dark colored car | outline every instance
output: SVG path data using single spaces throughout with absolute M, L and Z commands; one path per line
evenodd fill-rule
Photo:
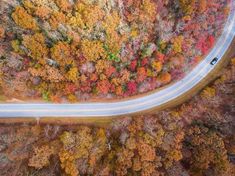
M 215 65 L 218 61 L 219 59 L 217 57 L 213 59 L 210 64 L 213 65 Z

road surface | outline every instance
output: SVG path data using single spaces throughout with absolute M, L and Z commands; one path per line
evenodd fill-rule
M 68 104 L 0 104 L 0 118 L 21 117 L 32 117 L 36 118 L 47 117 L 71 117 L 104 119 L 107 118 L 120 116 L 134 114 L 144 113 L 153 109 L 158 110 L 163 109 L 161 108 L 171 107 L 183 101 L 188 97 L 192 96 L 195 92 L 202 88 L 202 85 L 204 85 L 208 77 L 213 77 L 213 73 L 217 70 L 226 62 L 224 57 L 223 57 L 233 41 L 235 34 L 235 0 L 232 0 L 232 11 L 229 17 L 223 33 L 216 44 L 216 45 L 206 58 L 192 71 L 186 76 L 181 80 L 161 90 L 143 97 L 115 102 L 103 103 L 90 103 Z M 212 66 L 211 62 L 214 58 L 218 58 L 218 61 Z

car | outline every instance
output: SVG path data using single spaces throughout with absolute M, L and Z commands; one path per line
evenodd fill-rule
M 219 60 L 216 56 L 211 62 L 210 64 L 213 65 L 215 65 L 218 61 Z

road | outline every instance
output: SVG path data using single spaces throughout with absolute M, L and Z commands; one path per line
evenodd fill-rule
M 231 46 L 235 35 L 235 0 L 232 0 L 233 5 L 232 11 L 229 17 L 224 31 L 213 49 L 205 59 L 199 64 L 186 76 L 181 80 L 161 90 L 151 94 L 145 96 L 132 99 L 114 102 L 104 103 L 106 102 L 98 103 L 90 103 L 68 104 L 20 104 L 22 103 L 14 104 L 0 104 L 0 118 L 21 117 L 32 117 L 36 118 L 47 117 L 77 117 L 86 119 L 87 118 L 104 119 L 112 117 L 135 114 L 145 113 L 151 110 L 160 110 L 164 108 L 171 107 L 176 105 L 190 97 L 199 90 L 212 78 L 214 73 L 226 62 L 226 58 L 224 56 Z M 218 62 L 214 65 L 211 65 L 211 61 L 215 58 L 218 58 Z

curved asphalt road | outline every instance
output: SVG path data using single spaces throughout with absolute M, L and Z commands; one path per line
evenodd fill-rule
M 154 108 L 171 102 L 175 100 L 186 92 L 187 92 L 195 86 L 197 85 L 214 69 L 216 65 L 220 64 L 223 56 L 230 45 L 235 35 L 235 0 L 232 0 L 232 10 L 229 17 L 223 32 L 216 45 L 206 58 L 191 72 L 187 76 L 181 80 L 162 90 L 152 94 L 140 98 L 132 99 L 125 101 L 121 101 L 109 103 L 90 103 L 68 104 L 4 104 L 0 104 L 0 118 L 13 117 L 76 117 L 87 118 L 110 117 L 131 114 L 136 113 Z M 218 62 L 214 65 L 211 65 L 211 61 L 215 58 L 218 58 Z

